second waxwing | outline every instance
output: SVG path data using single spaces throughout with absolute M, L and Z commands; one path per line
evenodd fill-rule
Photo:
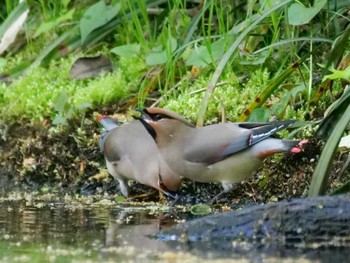
M 119 181 L 121 191 L 123 195 L 127 197 L 129 193 L 128 188 L 128 180 L 133 180 L 146 185 L 150 186 L 159 190 L 170 196 L 174 197 L 171 192 L 179 190 L 181 179 L 167 164 L 161 154 L 154 140 L 145 128 L 140 121 L 132 121 L 125 125 L 119 126 L 114 119 L 106 116 L 100 116 L 98 121 L 102 124 L 105 130 L 101 135 L 99 144 L 101 152 L 104 154 L 108 171 L 113 177 Z
M 175 172 L 182 176 L 198 182 L 220 182 L 224 189 L 224 193 L 230 191 L 235 183 L 242 181 L 250 177 L 262 164 L 264 158 L 273 154 L 283 152 L 298 152 L 301 150 L 300 145 L 306 141 L 290 140 L 284 140 L 270 137 L 275 133 L 289 126 L 295 122 L 294 120 L 286 121 L 278 121 L 263 123 L 225 123 L 210 125 L 202 127 L 195 127 L 184 118 L 176 113 L 169 110 L 158 108 L 148 108 L 141 110 L 143 123 L 153 136 L 166 161 Z

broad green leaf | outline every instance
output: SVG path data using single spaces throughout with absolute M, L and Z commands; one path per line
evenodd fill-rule
M 106 24 L 115 17 L 116 17 L 118 13 L 121 8 L 121 4 L 119 3 L 118 3 L 114 6 L 108 5 L 110 6 L 106 6 L 104 0 L 101 0 L 87 9 L 84 14 L 81 20 L 80 21 L 80 25 L 81 39 L 83 43 L 87 37 L 91 32 L 100 27 Z
M 169 56 L 172 56 L 173 52 L 177 47 L 177 43 L 176 39 L 171 36 L 167 39 L 166 47 L 164 47 L 162 51 L 154 52 L 151 53 L 146 56 L 146 64 L 150 66 L 166 64 L 169 60 Z M 159 47 L 154 48 L 157 49 L 159 49 Z
M 34 37 L 36 37 L 45 32 L 49 31 L 57 26 L 61 23 L 65 21 L 70 20 L 72 19 L 75 11 L 74 7 L 73 9 L 68 12 L 65 14 L 51 21 L 41 24 L 34 34 Z
M 140 44 L 129 44 L 125 45 L 118 46 L 110 50 L 110 52 L 111 52 L 120 56 L 120 57 L 129 58 L 138 56 L 140 54 L 140 50 L 141 48 Z
M 211 55 L 209 52 L 208 47 L 204 45 L 199 47 L 200 48 L 195 48 L 186 60 L 186 65 L 191 66 L 204 67 L 208 65 L 209 64 L 214 63 L 221 58 L 225 51 L 225 40 L 223 39 L 219 39 L 221 40 L 216 41 L 210 45 L 210 49 L 212 53 Z M 211 60 L 214 59 L 214 61 Z
M 327 0 L 315 0 L 313 6 L 311 7 L 306 7 L 299 3 L 292 3 L 288 9 L 288 20 L 290 25 L 296 25 L 294 26 L 306 24 L 308 23 L 317 15 L 327 2 Z
M 349 66 L 344 70 L 337 70 L 333 68 L 328 69 L 334 74 L 326 75 L 324 76 L 322 80 L 322 82 L 326 81 L 328 79 L 334 80 L 335 79 L 343 79 L 349 81 L 350 81 L 350 66 Z
M 146 56 L 146 64 L 150 66 L 166 64 L 168 60 L 168 59 L 167 55 L 165 51 L 161 51 L 163 52 L 155 52 L 151 53 Z

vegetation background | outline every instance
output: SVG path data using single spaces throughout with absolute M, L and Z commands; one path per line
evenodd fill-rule
M 260 121 L 295 118 L 299 120 L 296 131 L 299 136 L 315 138 L 326 143 L 314 172 L 308 195 L 318 195 L 326 192 L 334 157 L 341 139 L 346 150 L 341 151 L 342 161 L 338 171 L 340 192 L 348 191 L 350 183 L 342 174 L 349 170 L 349 143 L 348 126 L 350 119 L 350 91 L 347 87 L 350 79 L 349 55 L 350 9 L 348 0 L 282 1 L 228 1 L 144 0 L 78 1 L 29 0 L 25 1 L 7 0 L 0 8 L 0 85 L 1 175 L 14 185 L 22 184 L 41 191 L 52 191 L 52 184 L 77 189 L 83 193 L 91 191 L 87 179 L 105 178 L 106 172 L 101 164 L 101 156 L 97 149 L 98 126 L 96 122 L 96 114 L 117 114 L 120 119 L 130 119 L 134 107 L 155 106 L 168 108 L 178 112 L 200 125 L 222 121 Z

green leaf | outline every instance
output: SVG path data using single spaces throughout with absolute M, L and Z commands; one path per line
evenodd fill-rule
M 337 70 L 333 68 L 328 69 L 334 74 L 326 75 L 324 76 L 322 80 L 322 82 L 326 81 L 328 79 L 332 80 L 337 79 L 343 79 L 349 81 L 350 81 L 350 66 L 349 66 L 344 70 Z
M 303 92 L 306 88 L 305 84 L 301 84 L 296 87 L 294 87 L 291 91 L 290 89 L 290 94 L 292 98 L 295 98 L 298 93 Z
M 79 110 L 83 111 L 92 107 L 92 104 L 88 102 L 87 102 L 80 104 L 78 107 Z
M 197 204 L 199 205 L 194 205 L 190 208 L 190 212 L 194 215 L 206 215 L 211 213 L 212 211 L 211 207 L 209 205 L 203 204 Z
M 57 112 L 62 113 L 65 111 L 68 100 L 68 94 L 64 92 L 61 92 L 57 98 L 55 104 L 55 106 L 54 107 Z
M 286 79 L 289 76 L 296 70 L 297 70 L 300 65 L 317 49 L 313 49 L 312 51 L 307 54 L 306 54 L 296 62 L 290 66 L 285 70 L 274 78 L 269 84 L 257 97 L 248 107 L 244 112 L 239 118 L 238 121 L 245 121 L 248 117 L 250 112 L 252 112 L 257 108 L 262 106 L 274 91 L 278 89 L 280 86 Z
M 191 66 L 204 67 L 208 65 L 209 64 L 214 63 L 221 58 L 225 51 L 225 40 L 223 39 L 219 39 L 221 40 L 216 41 L 211 44 L 210 45 L 210 49 L 212 53 L 210 54 L 208 47 L 205 45 L 201 46 L 198 48 L 194 48 L 192 52 L 186 60 L 186 65 Z
M 120 56 L 120 57 L 129 58 L 138 56 L 140 54 L 140 50 L 141 48 L 140 44 L 129 44 L 125 45 L 122 45 L 114 48 L 109 51 L 111 52 Z
M 330 171 L 335 154 L 337 148 L 340 140 L 346 128 L 350 121 L 350 104 L 348 104 L 346 109 L 332 131 L 332 132 L 326 143 L 319 160 L 314 173 L 312 179 L 309 191 L 307 196 L 315 196 L 324 194 L 326 189 L 327 184 Z
M 119 195 L 115 197 L 115 201 L 118 202 L 122 202 L 127 199 L 123 196 L 121 195 Z
M 330 105 L 326 111 L 327 115 L 322 121 L 319 125 L 319 126 L 315 134 L 319 138 L 328 139 L 331 135 L 331 134 L 339 120 L 342 116 L 346 108 L 350 103 L 350 88 L 346 88 L 343 93 L 341 97 Z
M 269 120 L 270 112 L 268 109 L 260 108 L 256 108 L 249 116 L 248 121 L 252 122 L 256 122 L 267 121 Z
M 52 122 L 53 125 L 66 125 L 67 123 L 67 118 L 64 117 L 60 115 L 59 115 L 55 117 Z
M 288 9 L 288 20 L 290 25 L 296 25 L 294 26 L 306 24 L 310 22 L 312 18 L 313 18 L 317 15 L 327 2 L 327 0 L 315 0 L 313 6 L 311 7 L 306 7 L 299 3 L 292 3 Z
M 169 61 L 169 56 L 172 56 L 173 52 L 177 47 L 177 43 L 176 39 L 171 36 L 167 39 L 167 41 L 165 45 L 167 46 L 163 47 L 158 46 L 153 49 L 154 51 L 150 53 L 146 56 L 146 64 L 150 66 L 160 65 L 165 64 Z
M 121 4 L 119 3 L 118 3 L 114 6 L 108 5 L 110 6 L 106 6 L 104 0 L 101 0 L 87 9 L 84 14 L 80 22 L 81 41 L 84 42 L 87 37 L 91 32 L 100 27 L 106 24 L 110 21 L 115 17 L 116 17 L 121 8 Z
M 217 83 L 226 65 L 235 52 L 238 48 L 241 43 L 251 32 L 251 31 L 255 30 L 257 25 L 274 12 L 291 2 L 291 0 L 286 0 L 273 5 L 272 9 L 266 10 L 262 15 L 255 17 L 255 15 L 253 20 L 245 30 L 238 36 L 225 53 L 220 60 L 209 82 L 204 95 L 202 101 L 198 114 L 196 126 L 203 126 L 205 114 L 212 94 L 214 91 Z
M 168 60 L 167 53 L 164 51 L 160 52 L 155 52 L 151 53 L 146 56 L 146 64 L 150 66 L 166 64 Z
M 290 92 L 287 92 L 278 102 L 271 107 L 272 114 L 275 115 L 279 116 L 280 115 L 284 112 L 288 104 L 291 94 Z

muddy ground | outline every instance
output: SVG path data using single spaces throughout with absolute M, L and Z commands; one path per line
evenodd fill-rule
M 3 193 L 10 191 L 37 191 L 45 193 L 92 195 L 97 194 L 104 194 L 111 198 L 121 194 L 117 182 L 106 172 L 104 159 L 98 148 L 98 138 L 101 130 L 92 112 L 87 117 L 83 125 L 78 121 L 71 121 L 68 126 L 59 128 L 52 126 L 49 121 L 45 120 L 40 125 L 22 124 L 18 123 L 2 129 L 2 137 L 0 141 L 0 188 Z M 233 208 L 246 204 L 263 203 L 288 199 L 294 197 L 302 197 L 306 196 L 313 172 L 319 157 L 322 143 L 312 138 L 302 153 L 272 158 L 266 160 L 263 167 L 249 180 L 236 185 L 233 191 L 222 196 L 217 205 L 225 206 Z M 194 183 L 188 180 L 184 180 L 180 193 L 181 197 L 178 203 L 188 205 L 208 202 L 222 190 L 219 184 Z M 337 153 L 332 170 L 331 181 L 328 188 L 329 193 L 335 190 L 343 183 L 349 180 L 350 174 L 347 169 L 343 174 L 338 174 L 349 155 L 349 150 L 342 150 Z M 136 183 L 132 183 L 130 193 L 136 199 L 147 201 L 159 201 L 159 195 L 153 189 Z M 173 201 L 166 197 L 161 201 L 170 202 Z M 147 194 L 140 197 L 136 197 L 142 194 Z

